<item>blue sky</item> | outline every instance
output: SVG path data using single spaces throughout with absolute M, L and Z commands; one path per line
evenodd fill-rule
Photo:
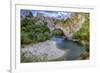
M 32 10 L 33 17 L 34 16 L 38 15 L 37 14 L 37 13 L 41 13 L 42 14 L 46 17 L 52 17 L 60 19 L 64 19 L 68 18 L 71 14 L 71 12 L 67 12 L 57 11 L 40 11 Z
M 72 12 L 68 12 L 60 11 L 49 11 L 39 10 L 21 10 L 21 14 L 22 16 L 26 16 L 29 12 L 30 11 L 32 12 L 33 16 L 37 16 L 38 13 L 40 13 L 44 16 L 47 17 L 51 17 L 59 19 L 65 19 L 69 17 L 71 17 L 69 16 L 73 13 Z M 24 13 L 24 14 L 23 15 L 23 13 Z

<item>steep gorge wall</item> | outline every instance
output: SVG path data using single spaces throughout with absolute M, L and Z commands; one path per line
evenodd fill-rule
M 71 23 L 70 22 L 67 26 L 63 26 L 63 24 L 59 24 L 59 23 L 54 26 L 57 28 L 58 28 L 62 29 L 64 33 L 67 38 L 71 38 L 75 32 L 79 31 L 82 26 L 82 25 L 85 20 L 84 16 L 80 14 L 78 14 L 78 22 L 77 20 L 76 22 L 77 19 L 74 18 Z M 71 18 L 70 17 L 70 19 L 71 19 Z
M 62 30 L 63 30 L 64 33 L 67 38 L 71 38 L 75 32 L 79 31 L 82 26 L 82 25 L 85 20 L 85 18 L 83 14 L 81 13 L 72 13 L 72 17 L 71 15 L 70 18 L 65 20 L 60 20 L 53 18 L 49 17 L 45 17 L 41 14 L 40 14 L 36 17 L 32 19 L 37 23 L 40 23 L 48 26 L 48 27 L 51 31 L 58 28 Z M 46 25 L 45 23 L 46 21 Z

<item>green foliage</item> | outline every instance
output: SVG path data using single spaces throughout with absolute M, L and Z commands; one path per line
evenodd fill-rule
M 22 32 L 21 37 L 21 43 L 24 44 L 28 44 L 32 43 L 32 41 L 29 36 L 28 33 L 26 33 Z
M 35 24 L 35 20 L 34 22 L 31 18 L 25 18 L 21 20 L 21 44 L 23 45 L 33 43 L 41 42 L 46 40 L 50 38 L 49 36 L 50 32 L 49 28 L 45 25 L 39 24 Z
M 47 56 L 46 55 L 38 56 L 34 55 L 30 52 L 26 51 L 28 52 L 23 52 L 25 53 L 21 52 L 21 63 L 36 62 L 46 62 L 47 60 Z
M 55 29 L 52 31 L 52 35 L 55 36 L 64 36 L 64 34 L 62 30 L 60 29 Z
M 85 47 L 87 52 L 89 52 L 89 16 L 87 17 L 88 16 L 83 16 L 85 17 L 85 22 L 82 24 L 82 28 L 77 32 L 73 35 L 73 38 L 77 40 L 79 42 Z

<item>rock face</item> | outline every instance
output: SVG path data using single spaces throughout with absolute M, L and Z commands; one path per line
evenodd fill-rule
M 58 23 L 55 23 L 56 21 L 60 21 L 62 22 L 60 19 L 52 18 L 52 17 L 46 17 L 43 14 L 40 13 L 38 14 L 37 15 L 36 17 L 33 17 L 33 20 L 44 25 L 47 25 L 48 27 L 51 31 L 55 29 L 59 28 L 64 31 L 63 31 L 65 35 L 67 38 L 71 38 L 75 32 L 77 32 L 81 28 L 82 24 L 85 20 L 84 16 L 81 15 L 81 14 L 78 14 L 76 19 L 74 18 L 74 20 L 71 21 L 71 23 L 69 23 L 69 25 L 67 27 L 63 25 L 63 23 L 60 23 L 58 22 Z M 69 19 L 73 19 L 73 18 L 71 18 L 71 15 Z M 74 17 L 74 13 L 72 14 L 73 16 Z M 66 23 L 65 25 L 67 25 Z M 77 21 L 77 20 L 79 20 Z M 78 19 L 77 19 L 78 18 Z M 67 20 L 67 19 L 66 19 Z
M 71 23 L 67 23 L 69 24 L 67 27 L 62 25 L 64 24 L 62 23 L 57 22 L 59 23 L 54 23 L 58 21 L 62 21 L 65 19 L 60 19 L 48 16 L 46 16 L 42 13 L 37 12 L 37 15 L 32 17 L 33 21 L 35 21 L 35 23 L 39 24 L 37 23 L 41 24 L 49 26 L 48 27 L 51 31 L 55 29 L 60 28 L 62 30 L 63 30 L 64 33 L 67 38 L 71 38 L 75 32 L 76 32 L 81 28 L 82 24 L 83 23 L 85 19 L 83 15 L 82 17 L 82 14 L 78 13 L 79 14 L 76 13 L 77 16 L 75 16 L 75 13 L 71 13 L 68 17 L 68 18 L 64 20 L 67 20 L 69 18 L 71 21 Z M 25 16 L 29 15 L 30 11 L 28 10 L 25 10 L 21 11 L 21 13 L 22 17 L 26 17 Z M 78 21 L 76 21 L 77 19 L 78 17 Z M 66 23 L 65 25 L 67 25 Z M 67 17 L 67 16 L 66 15 L 66 17 Z M 75 18 L 75 17 L 76 17 L 77 18 Z M 73 19 L 73 18 L 74 18 L 74 19 Z M 71 19 L 72 19 L 72 20 L 71 20 Z
M 74 22 L 66 27 L 63 27 L 61 24 L 59 27 L 59 23 L 57 26 L 56 24 L 56 28 L 61 28 L 59 29 L 63 30 L 64 33 L 66 37 L 70 39 L 73 35 L 75 32 L 79 31 L 82 26 L 82 25 L 85 20 L 85 18 L 83 16 L 79 15 L 78 18 L 79 16 L 79 21 L 74 23 Z
M 57 48 L 55 44 L 54 43 L 54 42 L 48 40 L 48 41 L 36 44 L 29 47 L 28 46 L 24 48 L 21 48 L 21 51 L 22 53 L 30 51 L 28 52 L 31 52 L 33 55 L 38 56 L 43 56 L 41 55 L 46 56 L 47 56 L 48 60 L 51 60 L 56 59 L 63 56 L 65 53 L 66 52 L 62 50 Z

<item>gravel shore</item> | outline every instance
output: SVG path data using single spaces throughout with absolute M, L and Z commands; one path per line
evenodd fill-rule
M 56 43 L 52 41 L 48 40 L 47 41 L 36 44 L 30 46 L 24 47 L 26 48 L 21 48 L 21 52 L 24 52 L 22 53 L 29 51 L 27 52 L 31 52 L 33 55 L 37 56 L 46 55 L 48 59 L 49 60 L 58 59 L 56 58 L 62 57 L 65 53 L 65 51 L 60 49 L 56 47 Z

